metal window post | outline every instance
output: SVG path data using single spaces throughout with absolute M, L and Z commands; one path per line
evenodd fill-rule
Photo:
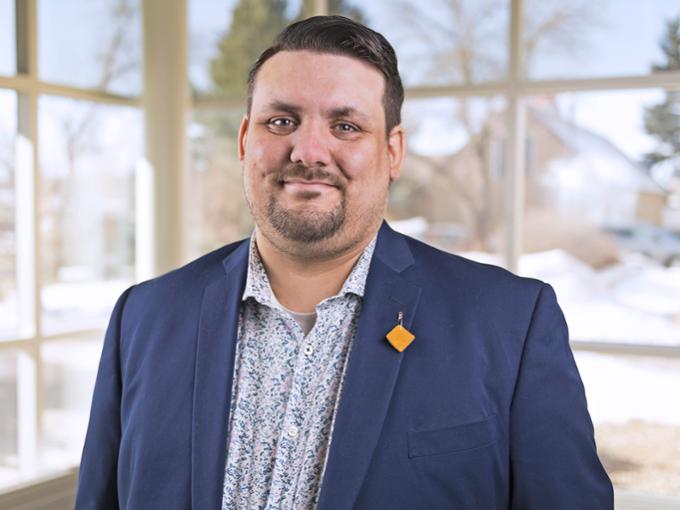
M 329 14 L 329 9 L 328 0 L 314 0 L 314 15 L 325 15 Z
M 17 356 L 17 444 L 20 472 L 24 475 L 31 475 L 37 469 L 39 462 L 39 444 L 42 427 L 43 395 L 43 371 L 39 338 L 42 333 L 41 326 L 40 230 L 39 220 L 40 179 L 38 142 L 38 101 L 36 89 L 17 93 L 17 138 L 15 148 L 16 216 L 16 267 L 20 314 L 20 335 L 35 337 L 20 346 Z M 16 50 L 17 72 L 33 82 L 37 80 L 37 35 L 36 0 L 17 0 L 15 4 Z
M 522 95 L 521 85 L 523 80 L 522 38 L 523 34 L 523 0 L 511 0 L 510 33 L 510 54 L 508 75 L 507 141 L 505 187 L 506 220 L 505 237 L 505 261 L 509 270 L 516 272 L 518 268 L 518 259 L 522 249 L 525 200 L 525 156 L 526 118 L 525 99 Z
M 144 279 L 171 270 L 184 262 L 185 221 L 183 192 L 188 160 L 186 129 L 189 90 L 187 74 L 187 9 L 186 0 L 143 0 L 144 80 L 143 104 L 145 119 L 145 163 L 140 171 L 137 189 L 140 194 L 136 198 L 138 220 L 136 229 L 138 279 Z

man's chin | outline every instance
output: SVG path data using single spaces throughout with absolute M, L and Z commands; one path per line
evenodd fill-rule
M 333 238 L 341 229 L 345 221 L 345 211 L 342 204 L 331 208 L 322 208 L 309 204 L 291 209 L 281 207 L 275 200 L 269 204 L 267 215 L 268 222 L 280 235 L 289 241 L 308 244 L 322 242 Z
M 305 221 L 297 222 L 293 221 L 289 221 L 283 224 L 277 223 L 272 225 L 280 235 L 290 241 L 307 244 L 314 243 L 320 243 L 331 239 L 339 232 L 341 225 L 337 226 L 334 224 L 321 224 Z

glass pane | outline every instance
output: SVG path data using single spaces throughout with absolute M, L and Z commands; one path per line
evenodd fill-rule
M 0 414 L 2 418 L 0 422 L 0 487 L 8 485 L 17 481 L 19 476 L 18 439 L 18 427 L 17 418 L 18 414 L 17 403 L 17 361 L 16 354 L 12 351 L 2 350 L 0 354 Z
M 100 354 L 102 345 L 100 339 L 63 341 L 45 343 L 42 348 L 44 393 L 42 459 L 45 469 L 58 469 L 78 464 L 82 450 Z
M 291 21 L 299 16 L 302 6 L 299 0 L 264 2 L 260 0 L 190 0 L 188 4 L 189 26 L 189 75 L 193 90 L 200 93 L 235 95 L 245 95 L 247 74 L 250 67 L 262 51 L 271 45 L 276 35 Z
M 636 0 L 574 0 L 567 2 L 560 0 L 527 0 L 525 14 L 525 44 L 527 72 L 529 77 L 538 79 L 596 77 L 646 74 L 680 69 L 680 6 L 677 0 L 651 0 L 643 2 Z
M 16 258 L 15 199 L 15 145 L 17 130 L 17 107 L 16 94 L 12 91 L 0 90 L 0 339 L 15 336 L 19 323 L 19 302 L 17 288 Z
M 198 110 L 193 112 L 193 117 L 188 132 L 190 142 L 191 160 L 187 194 L 187 212 L 189 216 L 188 250 L 191 259 L 225 244 L 248 236 L 252 230 L 253 224 L 243 190 L 241 165 L 238 159 L 236 139 L 239 125 L 243 114 L 242 110 Z
M 140 93 L 142 78 L 141 9 L 139 0 L 108 0 L 97 2 L 89 2 L 82 0 L 70 0 L 58 2 L 46 0 L 38 0 L 37 6 L 39 40 L 38 45 L 39 75 L 42 80 L 61 83 L 78 87 L 98 89 L 120 94 L 135 95 Z
M 509 0 L 397 0 L 390 2 L 363 2 L 359 0 L 329 2 L 332 13 L 347 15 L 365 23 L 385 36 L 396 50 L 400 65 L 400 70 L 405 86 L 455 84 L 468 84 L 503 79 L 507 74 L 508 51 Z
M 330 12 L 347 16 L 362 22 L 383 33 L 394 46 L 400 60 L 400 66 L 405 85 L 466 84 L 501 79 L 506 75 L 508 39 L 509 0 L 443 0 L 424 2 L 401 0 L 387 3 L 352 0 L 333 0 L 329 2 Z M 206 2 L 196 0 L 189 2 L 189 74 L 193 88 L 200 93 L 244 94 L 247 71 L 262 50 L 269 46 L 278 32 L 288 23 L 313 12 L 312 0 L 271 2 L 268 9 L 262 9 L 259 0 L 215 0 Z
M 190 81 L 193 90 L 201 93 L 216 92 L 218 87 L 212 77 L 211 70 L 211 62 L 219 58 L 220 52 L 219 43 L 231 25 L 234 5 L 237 0 L 214 0 L 210 1 L 190 0 L 188 4 L 188 28 L 189 46 L 188 69 Z M 246 74 L 240 75 L 241 87 L 235 92 L 245 94 Z
M 569 323 L 572 337 L 577 340 L 652 343 L 680 345 L 680 185 L 680 93 L 657 90 L 575 93 L 529 98 L 527 126 L 527 210 L 524 245 L 527 253 L 520 258 L 520 272 L 540 278 L 554 284 Z
M 16 53 L 15 30 L 15 19 L 14 0 L 0 0 L 0 74 L 5 75 L 12 75 L 16 73 Z
M 504 101 L 500 98 L 477 98 L 457 99 L 440 98 L 407 101 L 403 113 L 403 122 L 406 133 L 407 151 L 401 177 L 391 188 L 388 218 L 398 230 L 426 241 L 448 251 L 465 252 L 468 256 L 503 265 L 503 260 L 497 256 L 503 242 L 503 215 L 504 139 Z
M 616 488 L 632 491 L 676 496 L 680 495 L 680 408 L 676 403 L 680 394 L 680 359 L 649 358 L 606 355 L 582 352 L 577 352 L 575 356 L 585 387 L 591 416 L 594 422 L 598 452 Z
M 104 327 L 116 297 L 133 281 L 135 260 L 134 213 L 135 167 L 142 157 L 143 129 L 141 112 L 134 108 L 111 106 L 53 97 L 42 97 L 39 103 L 41 182 L 42 288 L 41 296 L 44 331 L 51 331 L 89 327 Z

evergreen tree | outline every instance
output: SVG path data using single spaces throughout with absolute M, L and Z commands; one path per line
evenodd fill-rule
M 271 45 L 276 35 L 290 22 L 311 16 L 314 12 L 314 0 L 303 0 L 299 14 L 292 19 L 286 18 L 287 0 L 241 0 L 233 12 L 231 26 L 218 43 L 218 55 L 210 62 L 210 72 L 216 91 L 229 95 L 242 95 L 245 91 L 246 76 L 250 67 L 262 51 Z M 331 13 L 344 15 L 360 22 L 364 22 L 360 9 L 349 5 L 346 0 L 329 0 L 328 6 Z
M 366 25 L 366 22 L 361 11 L 358 7 L 349 5 L 346 0 L 328 0 L 328 9 L 330 13 L 344 16 Z M 314 15 L 314 0 L 303 0 L 300 12 L 298 19 L 303 19 Z
M 231 26 L 218 43 L 219 54 L 210 62 L 210 71 L 213 82 L 217 90 L 228 95 L 242 95 L 245 91 L 246 76 L 250 67 L 262 51 L 271 45 L 272 41 L 288 22 L 285 13 L 287 0 L 241 0 L 233 12 Z
M 663 102 L 647 109 L 644 120 L 646 131 L 658 140 L 659 144 L 655 151 L 645 155 L 645 163 L 650 167 L 658 162 L 673 158 L 680 158 L 680 91 L 668 91 Z M 666 61 L 662 64 L 652 66 L 655 72 L 680 71 L 680 16 L 667 22 L 666 32 L 660 44 L 663 53 Z M 674 172 L 680 176 L 680 162 Z

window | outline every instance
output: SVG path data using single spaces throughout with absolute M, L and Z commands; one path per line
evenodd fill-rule
M 441 97 L 434 99 L 419 99 L 406 101 L 402 114 L 407 143 L 407 149 L 400 179 L 391 185 L 387 219 L 399 230 L 446 250 L 464 253 L 476 258 L 483 257 L 485 253 L 501 253 L 504 242 L 503 205 L 503 180 L 494 167 L 499 155 L 494 141 L 503 137 L 505 129 L 504 99 L 497 97 L 482 98 L 478 97 L 450 98 Z
M 51 96 L 42 96 L 39 103 L 41 188 L 42 282 L 41 301 L 43 331 L 51 332 L 100 327 L 108 318 L 112 303 L 134 279 L 135 163 L 141 159 L 142 124 L 140 112 L 136 108 L 115 106 Z
M 330 2 L 332 13 L 346 15 L 367 24 L 384 35 L 394 47 L 399 59 L 402 78 L 406 86 L 425 86 L 459 84 L 466 85 L 503 79 L 507 76 L 508 64 L 508 25 L 510 9 L 510 0 L 461 1 L 457 0 L 435 1 L 396 0 L 392 2 L 363 2 L 358 1 Z M 339 4 L 340 9 L 332 9 L 333 4 Z
M 247 236 L 252 232 L 253 224 L 248 205 L 243 194 L 242 173 L 237 153 L 236 137 L 243 114 L 242 107 L 223 110 L 203 109 L 194 111 L 192 119 L 188 126 L 188 135 L 190 143 L 190 159 L 187 198 L 188 223 L 192 226 L 189 231 L 188 250 L 192 259 L 230 242 Z
M 58 3 L 40 0 L 34 3 L 0 0 L 0 416 L 0 489 L 76 465 L 80 457 L 104 327 L 117 296 L 135 279 L 135 175 L 142 153 L 144 129 L 137 96 L 141 91 L 140 2 L 117 0 L 96 3 L 72 0 Z
M 597 77 L 643 75 L 653 72 L 667 72 L 673 70 L 668 68 L 659 42 L 668 30 L 667 23 L 678 15 L 678 4 L 672 0 L 654 0 L 643 2 L 632 0 L 598 0 L 590 1 L 578 0 L 567 3 L 556 0 L 526 0 L 524 42 L 526 50 L 526 73 L 532 79 L 573 78 L 593 78 Z
M 82 88 L 94 89 L 126 95 L 138 95 L 141 91 L 141 29 L 139 0 L 107 0 L 94 3 L 81 0 L 69 0 L 61 2 L 38 0 L 37 4 L 39 76 L 42 80 Z

